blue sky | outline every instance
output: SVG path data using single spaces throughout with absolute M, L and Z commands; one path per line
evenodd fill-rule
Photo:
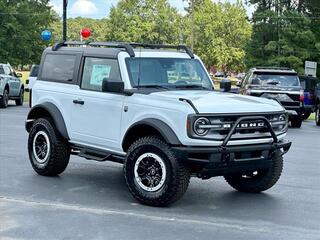
M 111 6 L 116 5 L 120 0 L 69 0 L 68 9 L 68 17 L 78 17 L 76 16 L 95 18 L 99 19 L 107 16 L 110 10 Z M 169 0 L 170 4 L 178 9 L 179 11 L 183 12 L 185 7 L 186 3 L 181 0 Z M 63 0 L 50 0 L 51 4 L 56 11 L 60 14 L 62 13 L 62 4 Z M 248 15 L 251 16 L 253 11 L 253 6 L 249 7 L 246 7 Z M 234 2 L 238 0 L 220 0 L 225 1 Z

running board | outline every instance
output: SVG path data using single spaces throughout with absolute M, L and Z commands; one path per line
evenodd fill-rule
M 71 148 L 72 149 L 71 154 L 76 155 L 77 155 L 80 157 L 82 157 L 88 160 L 92 160 L 102 162 L 106 161 L 110 161 L 119 163 L 123 164 L 125 156 L 122 156 L 108 151 L 96 149 L 84 146 L 74 145 L 72 145 Z

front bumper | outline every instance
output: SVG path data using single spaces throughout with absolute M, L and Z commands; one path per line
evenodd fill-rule
M 200 169 L 197 172 L 198 177 L 205 179 L 216 176 L 221 176 L 232 173 L 239 172 L 247 172 L 270 167 L 274 159 L 287 153 L 291 146 L 291 142 L 287 141 L 274 142 L 276 143 L 266 144 L 245 145 L 239 146 L 215 147 L 173 147 L 174 150 L 181 159 L 185 159 L 188 163 L 196 169 Z

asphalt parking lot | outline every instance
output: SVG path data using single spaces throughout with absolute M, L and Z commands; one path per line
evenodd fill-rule
M 234 191 L 220 177 L 204 181 L 193 178 L 187 192 L 181 200 L 167 208 L 156 208 L 140 205 L 132 198 L 126 187 L 122 172 L 122 166 L 118 164 L 93 162 L 73 157 L 66 171 L 61 176 L 51 178 L 38 176 L 32 169 L 27 156 L 27 134 L 24 129 L 24 121 L 28 110 L 27 106 L 21 107 L 11 106 L 7 109 L 0 109 L 0 239 L 127 239 L 238 239 L 320 239 L 320 127 L 316 127 L 314 122 L 304 122 L 302 129 L 289 129 L 288 137 L 293 143 L 292 149 L 285 157 L 284 173 L 276 186 L 263 194 L 244 194 Z

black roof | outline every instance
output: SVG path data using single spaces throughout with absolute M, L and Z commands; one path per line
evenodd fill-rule
M 54 51 L 55 52 L 76 52 L 85 54 L 83 55 L 98 56 L 102 56 L 110 58 L 117 58 L 118 54 L 122 51 L 126 51 L 124 49 L 108 48 L 102 48 L 84 47 L 60 47 L 59 49 Z M 53 52 L 52 47 L 50 47 L 45 50 L 48 52 Z

